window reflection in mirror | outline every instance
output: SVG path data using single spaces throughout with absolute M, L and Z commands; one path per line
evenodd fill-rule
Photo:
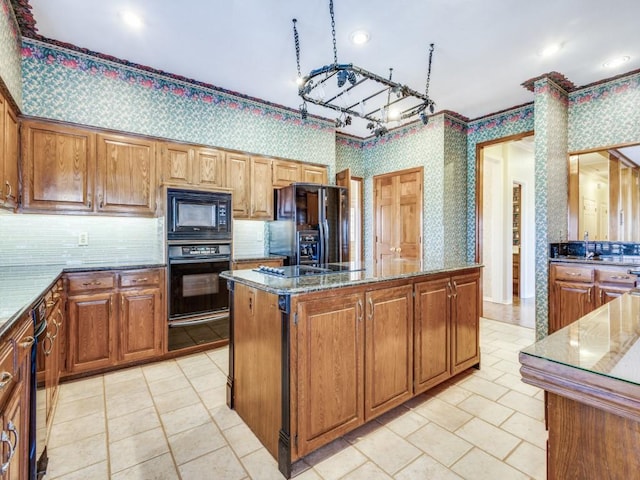
M 569 211 L 568 240 L 583 240 L 586 232 L 590 241 L 640 241 L 640 187 L 639 183 L 640 171 L 640 145 L 636 145 L 572 154 L 569 158 Z

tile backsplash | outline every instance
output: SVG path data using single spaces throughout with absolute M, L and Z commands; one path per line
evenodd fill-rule
M 132 262 L 151 263 L 164 263 L 164 249 L 163 244 L 164 218 L 154 218 L 21 214 L 0 215 L 0 266 L 29 265 L 79 265 L 86 263 Z M 87 245 L 79 246 L 79 241 L 86 233 Z
M 251 220 L 233 220 L 233 256 L 261 256 L 265 254 L 266 236 L 266 228 L 267 222 Z

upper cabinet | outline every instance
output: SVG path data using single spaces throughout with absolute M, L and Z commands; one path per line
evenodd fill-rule
M 0 144 L 1 148 L 0 157 L 0 207 L 15 209 L 18 204 L 18 154 L 19 150 L 18 123 L 17 116 L 7 100 L 0 95 Z
M 229 172 L 229 185 L 232 189 L 233 213 L 233 218 L 249 218 L 250 214 L 250 184 L 251 162 L 251 156 L 233 153 L 228 153 L 227 157 Z
M 273 216 L 273 191 L 271 159 L 234 153 L 227 153 L 227 159 L 229 166 L 229 178 L 233 201 L 233 218 L 250 219 L 270 220 Z
M 166 142 L 161 144 L 159 148 L 162 177 L 161 183 L 170 185 L 193 186 L 204 188 L 226 188 L 228 184 L 227 175 L 227 159 L 224 151 L 208 148 Z
M 250 180 L 251 202 L 250 216 L 254 219 L 259 219 L 272 220 L 273 216 L 273 192 L 271 164 L 272 160 L 267 158 L 251 157 L 251 176 Z
M 93 196 L 96 160 L 95 134 L 90 131 L 62 125 L 30 121 L 24 121 L 22 129 L 22 150 L 23 194 L 22 205 L 25 210 L 90 212 L 94 210 Z
M 141 138 L 116 135 L 110 135 L 98 134 L 97 139 L 97 173 L 96 192 L 97 210 L 101 212 L 116 213 L 128 213 L 145 216 L 153 216 L 156 209 L 156 199 L 157 189 L 155 153 L 155 142 Z
M 273 159 L 273 187 L 283 187 L 295 182 L 316 183 L 326 184 L 328 179 L 327 168 L 323 166 L 300 163 L 292 161 L 279 159 Z
M 315 183 L 326 184 L 328 180 L 327 169 L 321 166 L 306 164 L 302 164 L 301 171 L 302 169 L 301 177 L 301 181 L 307 183 Z

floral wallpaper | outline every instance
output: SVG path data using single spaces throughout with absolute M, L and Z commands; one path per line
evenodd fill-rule
M 313 118 L 303 121 L 297 112 L 192 84 L 30 39 L 23 39 L 22 48 L 24 95 L 24 114 L 94 126 L 287 158 L 329 165 L 329 177 L 333 178 L 335 166 L 335 128 L 331 122 Z
M 18 25 L 9 2 L 9 0 L 0 0 L 0 77 L 19 108 L 22 108 L 22 81 L 20 47 L 20 36 Z

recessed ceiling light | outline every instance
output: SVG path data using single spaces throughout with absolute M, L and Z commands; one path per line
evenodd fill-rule
M 130 27 L 134 29 L 138 29 L 142 28 L 143 24 L 144 24 L 141 16 L 134 12 L 128 10 L 121 12 L 121 17 L 124 23 Z
M 357 44 L 355 45 L 360 45 L 364 44 L 368 42 L 370 38 L 370 34 L 367 31 L 363 30 L 358 30 L 353 32 L 352 32 L 350 36 L 352 43 Z
M 539 55 L 543 57 L 548 57 L 553 55 L 557 53 L 562 47 L 562 45 L 558 43 L 553 43 L 555 44 L 550 44 L 544 48 L 544 49 L 539 52 Z
M 603 67 L 608 68 L 615 68 L 625 63 L 630 60 L 630 56 L 620 56 L 622 57 L 615 58 L 603 63 Z

